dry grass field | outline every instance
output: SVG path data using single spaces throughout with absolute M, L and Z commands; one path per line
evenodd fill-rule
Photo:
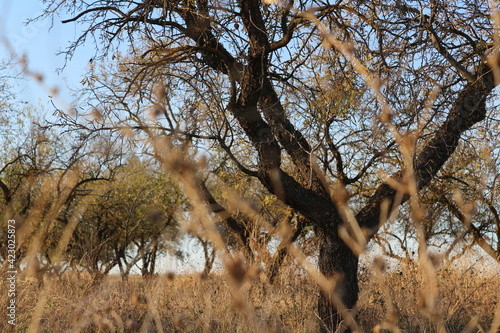
M 316 314 L 317 288 L 305 274 L 284 272 L 276 283 L 270 286 L 262 273 L 248 271 L 243 275 L 224 275 L 215 273 L 204 279 L 197 274 L 176 276 L 172 274 L 163 275 L 147 281 L 138 276 L 132 276 L 126 283 L 116 276 L 111 276 L 100 283 L 94 283 L 88 278 L 67 274 L 58 278 L 45 276 L 42 282 L 32 278 L 19 279 L 18 286 L 17 332 L 270 332 L 316 332 L 318 325 L 318 319 Z M 414 264 L 382 274 L 381 267 L 363 270 L 361 274 L 361 293 L 358 305 L 358 321 L 364 332 L 442 332 L 444 327 L 447 332 L 498 332 L 499 318 L 499 297 L 500 275 L 482 270 L 480 265 L 471 264 L 464 268 L 440 269 L 431 276 L 425 276 Z M 10 327 L 2 320 L 0 332 L 9 332 Z M 6 305 L 6 293 L 2 292 L 1 304 Z

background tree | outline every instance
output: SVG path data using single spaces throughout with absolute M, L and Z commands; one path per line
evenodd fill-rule
M 3 220 L 15 219 L 17 230 L 16 236 L 17 252 L 17 263 L 27 259 L 27 268 L 31 267 L 30 261 L 36 266 L 35 271 L 42 265 L 46 269 L 52 269 L 59 271 L 62 267 L 56 267 L 52 264 L 60 265 L 60 258 L 53 262 L 53 256 L 56 251 L 61 235 L 70 222 L 78 213 L 82 198 L 89 194 L 87 184 L 105 179 L 102 173 L 104 168 L 102 164 L 94 164 L 82 161 L 87 158 L 92 159 L 91 155 L 87 149 L 92 141 L 74 139 L 71 146 L 65 139 L 60 139 L 55 131 L 41 125 L 29 115 L 30 107 L 19 112 L 20 117 L 24 116 L 31 124 L 25 128 L 16 125 L 17 131 L 24 133 L 21 137 L 24 141 L 13 141 L 6 143 L 7 147 L 1 157 L 3 166 L 0 173 L 0 181 L 3 193 L 1 202 Z M 81 173 L 82 167 L 86 167 L 86 171 Z M 6 233 L 1 235 L 6 238 Z M 2 253 L 6 248 L 2 247 Z
M 61 244 L 65 244 L 66 240 L 61 240 L 62 235 L 69 232 L 76 222 L 87 196 L 92 193 L 91 183 L 108 180 L 121 155 L 119 149 L 114 148 L 106 135 L 94 136 L 90 133 L 77 133 L 72 129 L 48 126 L 46 121 L 39 115 L 44 113 L 41 106 L 35 107 L 19 100 L 10 92 L 12 88 L 11 84 L 16 84 L 20 77 L 10 75 L 7 67 L 2 72 L 2 102 L 0 108 L 1 129 L 0 142 L 2 149 L 0 156 L 0 214 L 4 225 L 10 219 L 16 219 L 16 262 L 22 267 L 27 267 L 27 273 L 38 275 L 38 270 L 59 273 L 68 266 L 61 256 Z M 7 242 L 3 241 L 0 250 L 2 261 L 6 258 Z M 5 241 L 7 236 L 5 227 L 0 236 Z
M 104 119 L 97 123 L 103 130 L 110 122 L 114 127 L 141 130 L 151 138 L 168 136 L 174 146 L 184 144 L 191 157 L 217 143 L 240 171 L 259 180 L 266 190 L 301 215 L 314 227 L 319 240 L 319 269 L 325 278 L 318 307 L 322 330 L 335 331 L 340 323 L 354 327 L 350 310 L 356 303 L 358 292 L 357 276 L 358 256 L 388 217 L 404 203 L 416 224 L 422 223 L 424 208 L 418 201 L 418 193 L 429 185 L 457 148 L 463 134 L 488 115 L 487 99 L 495 85 L 493 73 L 498 67 L 498 47 L 490 14 L 497 15 L 496 9 L 481 1 L 452 2 L 442 1 L 418 2 L 349 2 L 297 1 L 275 5 L 252 0 L 223 4 L 204 0 L 179 2 L 150 0 L 137 3 L 104 0 L 91 3 L 55 1 L 48 3 L 47 16 L 67 10 L 73 16 L 63 22 L 81 22 L 85 31 L 68 49 L 69 55 L 89 37 L 95 38 L 97 55 L 115 60 L 99 68 L 92 68 L 87 81 L 94 105 Z M 324 61 L 329 70 L 318 84 L 312 86 L 319 61 Z M 354 97 L 348 89 L 357 89 Z
M 132 156 L 119 168 L 110 182 L 100 184 L 101 188 L 93 190 L 100 194 L 85 212 L 74 233 L 68 248 L 68 258 L 72 261 L 75 268 L 85 269 L 95 277 L 101 277 L 109 273 L 113 268 L 118 267 L 122 278 L 126 280 L 133 266 L 139 265 L 142 276 L 151 277 L 155 272 L 157 257 L 174 248 L 178 233 L 178 224 L 175 215 L 182 206 L 182 197 L 179 191 L 166 174 L 159 167 Z

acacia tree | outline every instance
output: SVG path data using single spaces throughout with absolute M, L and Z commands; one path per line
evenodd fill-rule
M 47 16 L 67 10 L 72 16 L 63 23 L 81 22 L 85 31 L 68 49 L 69 55 L 91 36 L 96 42 L 96 54 L 107 61 L 100 70 L 93 67 L 86 82 L 93 94 L 95 106 L 117 125 L 150 131 L 154 129 L 178 142 L 188 142 L 194 147 L 220 146 L 232 163 L 248 176 L 257 178 L 268 191 L 299 213 L 314 227 L 319 240 L 319 269 L 327 279 L 335 278 L 337 287 L 323 289 L 317 306 L 323 330 L 334 330 L 354 306 L 358 295 L 357 273 L 359 253 L 392 212 L 410 199 L 417 221 L 420 209 L 416 194 L 428 186 L 456 149 L 462 135 L 487 116 L 487 99 L 495 86 L 494 73 L 498 68 L 498 41 L 494 39 L 496 29 L 489 15 L 499 15 L 483 1 L 390 1 L 382 3 L 375 1 L 330 2 L 326 1 L 294 1 L 279 3 L 244 0 L 228 3 L 208 0 L 172 1 L 165 0 L 72 2 L 57 0 L 48 2 Z M 110 87 L 113 103 L 96 93 Z M 154 120 L 141 112 L 149 100 Z M 391 177 L 379 177 L 380 169 Z
M 92 186 L 96 198 L 83 214 L 70 242 L 67 251 L 68 260 L 72 262 L 74 268 L 87 270 L 93 276 L 98 279 L 106 275 L 118 265 L 123 280 L 127 279 L 131 270 L 135 265 L 139 265 L 143 276 L 147 277 L 154 276 L 157 256 L 173 249 L 178 232 L 178 224 L 174 216 L 181 205 L 183 198 L 167 175 L 145 161 L 132 157 L 119 167 L 112 179 L 108 182 Z
M 2 191 L 0 202 L 0 213 L 5 221 L 11 219 L 15 220 L 18 228 L 17 238 L 16 259 L 24 266 L 23 273 L 41 277 L 40 273 L 48 272 L 60 273 L 68 266 L 62 255 L 63 249 L 67 244 L 63 235 L 68 232 L 77 221 L 81 210 L 91 193 L 90 184 L 107 181 L 112 169 L 111 161 L 114 157 L 100 155 L 94 141 L 87 138 L 80 140 L 73 136 L 71 143 L 60 137 L 57 132 L 37 123 L 34 119 L 30 119 L 28 110 L 33 110 L 29 107 L 24 110 L 19 110 L 19 115 L 25 116 L 24 123 L 28 118 L 32 123 L 24 129 L 19 124 L 11 128 L 25 135 L 21 142 L 13 140 L 5 144 L 6 149 L 0 158 L 2 165 L 0 172 L 0 187 Z M 6 247 L 0 247 L 2 259 L 6 252 Z M 2 233 L 1 238 L 6 241 L 7 234 Z
M 41 276 L 37 273 L 48 271 L 59 273 L 68 266 L 61 255 L 66 244 L 62 236 L 77 220 L 82 206 L 92 192 L 91 184 L 109 180 L 121 154 L 115 150 L 105 136 L 96 137 L 89 133 L 68 133 L 66 128 L 52 128 L 36 114 L 44 112 L 36 107 L 22 102 L 13 94 L 11 86 L 21 79 L 18 75 L 9 76 L 15 64 L 13 60 L 9 63 L 1 63 L 0 68 L 0 145 L 2 149 L 0 156 L 0 214 L 4 225 L 11 219 L 16 221 L 17 230 L 16 239 L 16 259 L 25 273 Z M 7 232 L 0 232 L 1 243 L 0 250 L 0 261 L 4 263 L 7 251 Z

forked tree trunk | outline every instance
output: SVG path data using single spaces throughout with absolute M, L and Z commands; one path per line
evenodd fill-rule
M 337 230 L 330 230 L 317 233 L 320 240 L 319 258 L 318 263 L 320 272 L 328 279 L 332 279 L 335 287 L 330 290 L 321 290 L 318 305 L 318 315 L 321 319 L 320 328 L 320 332 L 335 332 L 340 328 L 347 329 L 343 332 L 349 331 L 348 328 L 354 324 L 349 322 L 350 309 L 354 307 L 357 301 L 359 292 L 357 275 L 358 263 L 358 258 L 353 252 L 338 236 Z

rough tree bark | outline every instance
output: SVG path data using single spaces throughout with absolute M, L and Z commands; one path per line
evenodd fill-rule
M 342 323 L 346 318 L 346 312 L 353 308 L 357 302 L 359 290 L 357 273 L 358 267 L 358 257 L 344 241 L 340 239 L 337 228 L 323 231 L 317 233 L 320 241 L 320 248 L 318 262 L 320 271 L 328 278 L 333 279 L 335 285 L 330 291 L 321 291 L 318 303 L 318 314 L 322 321 L 320 328 L 321 332 L 330 332 L 335 331 L 339 328 L 345 329 L 349 329 L 350 325 Z

